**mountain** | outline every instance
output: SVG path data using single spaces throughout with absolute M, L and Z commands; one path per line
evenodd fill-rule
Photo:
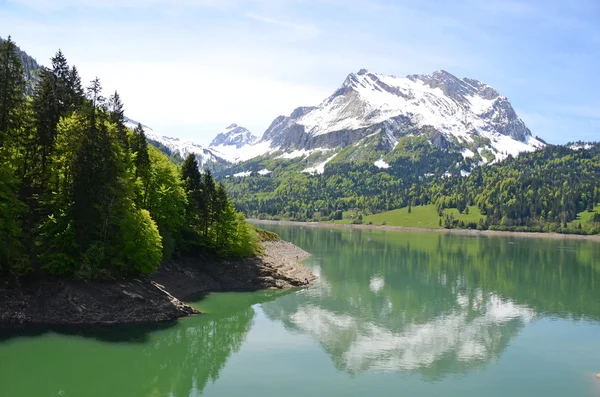
M 236 124 L 231 124 L 223 132 L 218 134 L 209 145 L 209 149 L 218 156 L 232 163 L 236 163 L 248 160 L 261 155 L 270 150 L 269 142 L 258 142 L 258 138 L 252 134 L 249 130 Z
M 362 141 L 382 138 L 381 147 L 385 152 L 393 150 L 399 139 L 404 136 L 424 134 L 436 146 L 461 150 L 466 158 L 478 153 L 488 161 L 505 158 L 509 154 L 516 155 L 521 152 L 534 150 L 543 146 L 542 142 L 536 139 L 515 112 L 508 100 L 491 87 L 477 80 L 466 78 L 460 79 L 445 71 L 437 71 L 430 75 L 412 75 L 402 78 L 373 73 L 364 69 L 355 74 L 351 72 L 340 88 L 316 107 L 303 107 L 296 109 L 289 117 L 279 116 L 264 133 L 263 140 L 271 141 L 271 146 L 287 150 L 312 150 L 333 149 L 357 144 Z M 493 156 L 483 154 L 484 149 L 490 151 Z
M 368 161 L 383 168 L 388 167 L 386 158 L 392 156 L 400 139 L 407 137 L 423 136 L 433 145 L 448 152 L 459 153 L 474 165 L 502 160 L 508 156 L 533 151 L 546 145 L 542 140 L 534 137 L 515 111 L 507 98 L 485 83 L 469 78 L 460 79 L 442 69 L 429 75 L 410 75 L 404 78 L 382 75 L 362 69 L 357 73 L 351 73 L 334 93 L 317 106 L 298 107 L 288 116 L 278 116 L 266 130 L 260 140 L 229 146 L 226 157 L 234 163 L 250 160 L 252 156 L 271 159 L 297 159 L 306 163 L 303 170 L 309 173 L 321 173 L 329 162 L 355 162 Z M 221 135 L 218 142 L 226 138 Z
M 209 147 L 216 149 L 223 146 L 234 146 L 239 149 L 241 147 L 245 145 L 249 145 L 255 142 L 258 138 L 252 134 L 249 130 L 236 124 L 232 124 L 228 126 L 224 132 L 220 133 L 214 138 Z
M 30 56 L 24 51 L 17 47 L 18 49 L 20 59 L 24 69 L 24 75 L 26 83 L 26 93 L 32 96 L 34 88 L 37 83 L 39 79 L 38 72 L 41 67 L 34 58 Z M 0 43 L 4 41 L 0 36 Z
M 201 166 L 212 164 L 223 164 L 228 162 L 209 149 L 205 148 L 200 145 L 190 141 L 185 141 L 175 138 L 162 135 L 156 132 L 151 128 L 142 124 L 148 142 L 160 149 L 168 155 L 177 155 L 183 159 L 193 152 L 196 155 L 198 162 Z M 126 117 L 125 125 L 132 130 L 138 126 L 138 122 Z

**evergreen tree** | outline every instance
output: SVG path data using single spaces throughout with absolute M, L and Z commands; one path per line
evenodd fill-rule
M 142 192 L 140 195 L 138 202 L 145 207 L 148 194 L 148 186 L 150 179 L 151 169 L 151 165 L 148 150 L 148 146 L 145 134 L 141 124 L 139 124 L 134 130 L 132 140 L 131 149 L 135 156 L 134 161 L 136 171 L 135 176 L 141 181 L 142 187 Z M 110 114 L 112 119 L 118 118 L 114 116 L 114 112 Z
M 203 230 L 203 229 L 200 219 L 204 201 L 203 183 L 202 178 L 195 155 L 191 152 L 186 158 L 182 166 L 182 179 L 185 192 L 186 192 L 188 205 L 187 208 L 186 215 L 188 227 L 192 230 L 197 231 Z
M 95 107 L 104 105 L 99 79 L 94 79 L 88 89 L 89 109 L 87 109 L 87 127 L 75 156 L 73 172 L 72 197 L 73 205 L 74 225 L 78 243 L 85 251 L 95 239 L 105 243 L 108 236 L 111 211 L 117 203 L 115 201 L 118 168 L 106 125 L 102 119 L 102 110 Z
M 54 76 L 55 88 L 54 86 L 57 103 L 57 109 L 60 116 L 66 115 L 68 111 L 72 110 L 73 106 L 73 96 L 71 84 L 71 71 L 64 55 L 60 49 L 51 60 L 52 64 L 51 70 Z
M 108 105 L 109 118 L 111 122 L 115 124 L 117 133 L 117 139 L 122 146 L 125 152 L 128 144 L 127 137 L 127 130 L 125 126 L 125 122 L 124 107 L 118 92 L 114 91 L 116 92 L 109 98 Z M 146 141 L 144 135 L 144 141 L 143 146 L 146 146 Z M 138 128 L 142 130 L 141 124 L 138 124 Z
M 202 178 L 203 197 L 202 208 L 203 236 L 208 236 L 209 229 L 212 225 L 214 218 L 214 209 L 216 193 L 216 186 L 210 170 L 211 169 L 205 168 Z
M 60 119 L 60 109 L 56 85 L 55 76 L 49 69 L 40 69 L 40 81 L 35 91 L 32 104 L 36 122 L 36 150 L 34 154 L 39 165 L 38 175 L 40 182 L 46 178 L 46 172 L 48 164 L 48 160 L 51 154 L 56 134 L 56 127 Z
M 75 110 L 79 108 L 82 104 L 85 98 L 85 95 L 77 68 L 74 65 L 71 69 L 68 81 L 69 87 L 68 91 L 70 96 L 69 102 L 73 108 L 70 110 Z
M 17 127 L 18 121 L 17 113 L 24 100 L 24 95 L 25 84 L 23 74 L 23 70 L 16 46 L 9 35 L 7 40 L 0 43 L 0 149 L 6 144 L 9 136 L 9 131 L 13 130 Z

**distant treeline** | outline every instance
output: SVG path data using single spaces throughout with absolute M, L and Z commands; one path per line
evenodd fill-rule
M 341 212 L 350 210 L 370 214 L 411 206 L 435 204 L 444 227 L 468 227 L 528 231 L 549 231 L 587 234 L 600 232 L 600 215 L 591 216 L 580 222 L 573 222 L 581 211 L 593 211 L 600 201 L 600 145 L 578 142 L 576 147 L 549 145 L 538 151 L 522 154 L 491 165 L 474 166 L 468 176 L 460 172 L 466 165 L 460 154 L 437 148 L 429 143 L 425 137 L 403 137 L 392 152 L 387 169 L 378 168 L 371 162 L 330 162 L 321 175 L 307 175 L 283 162 L 268 164 L 273 173 L 239 178 L 227 178 L 223 181 L 237 208 L 252 217 L 272 219 L 288 219 L 306 221 L 341 219 Z M 477 224 L 462 225 L 445 216 L 444 209 L 457 208 L 461 213 L 471 205 L 477 205 L 484 216 Z M 265 164 L 256 164 L 255 168 L 260 169 Z

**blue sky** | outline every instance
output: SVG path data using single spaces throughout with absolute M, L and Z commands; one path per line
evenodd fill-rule
M 397 1 L 327 0 L 0 0 L 0 36 L 12 35 L 17 44 L 44 65 L 60 47 L 71 64 L 77 65 L 86 81 L 99 76 L 106 91 L 118 90 L 124 99 L 128 115 L 165 134 L 207 143 L 222 129 L 234 122 L 245 126 L 260 136 L 277 115 L 290 113 L 297 106 L 318 104 L 338 87 L 349 73 L 365 68 L 375 72 L 399 76 L 430 73 L 442 68 L 460 77 L 471 77 L 488 83 L 509 99 L 533 133 L 552 143 L 563 143 L 573 140 L 600 140 L 600 0 L 548 0 L 542 1 L 480 0 Z

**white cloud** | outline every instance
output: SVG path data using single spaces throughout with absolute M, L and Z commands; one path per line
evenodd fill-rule
M 196 130 L 197 134 L 185 136 L 201 143 L 210 141 L 218 131 L 233 122 L 249 127 L 258 136 L 278 114 L 288 114 L 296 107 L 303 103 L 312 104 L 320 102 L 327 94 L 318 87 L 288 82 L 254 74 L 231 73 L 199 62 L 140 63 L 126 62 L 84 63 L 78 65 L 85 82 L 94 77 L 93 71 L 102 70 L 101 80 L 106 94 L 117 89 L 124 100 L 127 114 L 163 134 L 170 134 L 172 129 L 187 125 L 186 131 Z M 202 127 L 218 125 L 218 129 L 207 131 Z

